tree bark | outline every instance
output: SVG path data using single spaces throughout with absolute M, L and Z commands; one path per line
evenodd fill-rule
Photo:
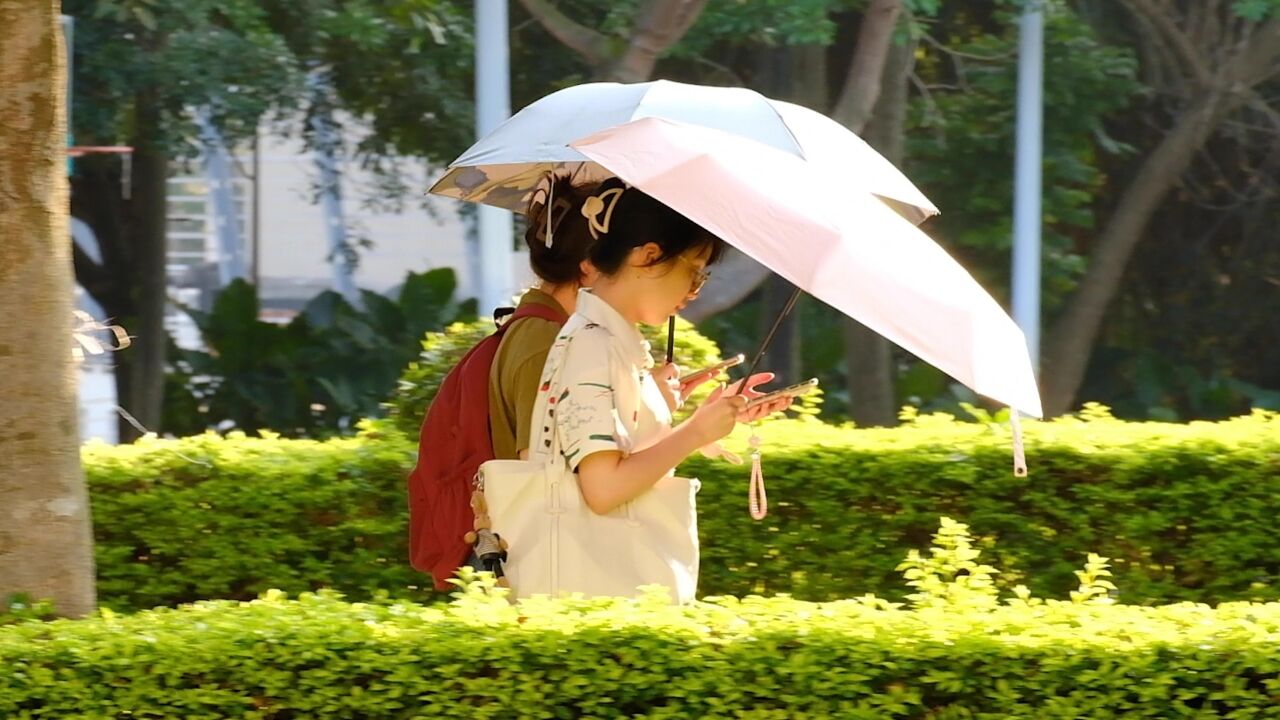
M 1231 113 L 1249 99 L 1251 87 L 1275 72 L 1280 58 L 1280 21 L 1272 20 L 1255 30 L 1214 80 L 1214 86 L 1198 95 L 1147 157 L 1122 194 L 1116 210 L 1105 225 L 1089 258 L 1088 269 L 1059 319 L 1053 325 L 1046 338 L 1041 385 L 1047 415 L 1059 415 L 1072 409 L 1107 308 L 1116 294 L 1126 266 L 1154 212 L 1222 122 Z
M 551 0 L 521 0 L 521 4 L 551 35 L 598 70 L 598 79 L 626 83 L 644 82 L 651 78 L 657 60 L 691 28 L 705 7 L 707 0 L 646 0 L 636 12 L 630 36 L 626 43 L 616 42 L 607 36 L 574 20 L 565 14 Z
M 79 456 L 76 370 L 72 354 L 72 277 L 65 169 L 65 58 L 59 25 L 58 3 L 52 0 L 0 0 L 0 26 L 6 29 L 0 48 L 0 183 L 0 363 L 0 573 L 0 604 L 13 593 L 51 600 L 60 614 L 82 617 L 95 609 L 94 574 L 88 501 Z
M 682 38 L 692 26 L 706 5 L 707 0 L 647 0 L 638 12 L 629 42 L 609 72 L 609 79 L 625 83 L 646 81 L 650 79 L 657 61 L 663 53 Z
M 854 132 L 860 134 L 879 96 L 883 70 L 896 22 L 902 11 L 902 0 L 873 0 L 865 11 L 856 46 L 841 94 L 830 116 Z M 726 257 L 721 266 L 726 271 L 717 271 L 697 301 L 690 305 L 683 314 L 693 322 L 715 315 L 735 305 L 757 288 L 771 274 L 751 259 L 735 252 Z M 824 92 L 809 99 L 797 98 L 797 102 L 818 110 L 827 107 L 826 96 Z M 825 83 L 825 64 L 812 67 L 820 67 L 823 75 L 814 75 L 815 69 L 809 72 L 810 76 L 821 78 L 818 82 Z
M 868 121 L 879 97 L 884 68 L 892 41 L 892 35 L 902 11 L 902 0 L 871 0 L 863 14 L 855 52 L 840 95 L 830 116 L 855 133 L 860 134 Z
M 156 430 L 161 422 L 168 334 L 164 326 L 167 295 L 166 252 L 168 159 L 165 149 L 154 140 L 161 132 L 159 109 L 152 98 L 144 94 L 137 99 L 138 128 L 134 138 L 133 172 L 128 222 L 131 237 L 133 278 L 129 294 L 130 314 L 121 317 L 121 323 L 133 338 L 131 348 L 114 356 L 118 363 L 116 373 L 119 404 L 148 430 Z M 120 417 L 120 438 L 125 441 L 136 439 L 142 434 L 126 418 Z
M 845 319 L 844 329 L 849 415 L 858 426 L 891 426 L 897 424 L 897 407 L 891 342 L 850 317 Z M 882 89 L 864 136 L 868 143 L 888 159 L 900 166 L 904 158 L 904 137 L 910 74 L 914 65 L 915 42 L 906 42 L 889 48 L 883 71 Z
M 520 0 L 523 7 L 554 37 L 561 43 L 581 56 L 589 64 L 596 67 L 602 66 L 609 62 L 614 54 L 610 46 L 609 38 L 593 29 L 579 24 L 559 10 L 555 3 L 548 0 Z

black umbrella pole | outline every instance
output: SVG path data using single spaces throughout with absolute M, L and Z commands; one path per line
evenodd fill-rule
M 784 308 L 779 315 L 756 354 L 749 369 L 740 384 L 736 394 L 740 394 L 745 390 L 747 381 L 754 373 L 784 320 L 792 311 L 802 292 L 797 286 Z
M 666 357 L 666 362 L 669 364 L 673 362 L 674 352 L 674 338 L 676 319 L 675 314 L 669 317 Z

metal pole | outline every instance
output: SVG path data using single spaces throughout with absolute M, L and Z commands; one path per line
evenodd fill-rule
M 478 137 L 483 137 L 497 127 L 510 116 L 510 98 L 508 12 L 508 0 L 475 0 L 476 131 Z M 511 266 L 513 251 L 513 218 L 509 211 L 481 204 L 477 212 L 480 311 L 484 313 L 508 304 L 514 291 Z
M 1043 8 L 1040 0 L 1028 0 L 1020 22 L 1018 77 L 1014 207 L 1013 277 L 1012 290 L 1014 319 L 1024 332 L 1033 363 L 1038 369 L 1039 355 L 1041 277 L 1043 77 Z
M 253 180 L 252 191 L 252 211 L 251 222 L 253 239 L 251 261 L 251 281 L 261 297 L 260 251 L 261 209 L 261 181 L 262 177 L 261 160 L 261 145 L 260 128 L 256 128 L 252 151 Z

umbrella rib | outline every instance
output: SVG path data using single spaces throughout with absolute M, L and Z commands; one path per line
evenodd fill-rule
M 767 105 L 777 118 L 779 123 L 786 131 L 794 144 L 799 156 L 807 160 L 808 158 L 803 146 L 774 103 L 766 97 Z

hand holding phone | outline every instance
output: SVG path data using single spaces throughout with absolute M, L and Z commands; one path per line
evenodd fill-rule
M 742 354 L 738 354 L 721 362 L 690 374 L 680 377 L 679 382 L 682 387 L 694 384 L 699 384 L 713 378 L 723 371 L 736 366 L 744 362 L 746 357 Z
M 807 394 L 817 387 L 819 382 L 817 378 L 812 378 L 806 381 L 771 392 L 748 401 L 746 405 L 746 411 L 769 403 L 781 398 L 795 398 Z

